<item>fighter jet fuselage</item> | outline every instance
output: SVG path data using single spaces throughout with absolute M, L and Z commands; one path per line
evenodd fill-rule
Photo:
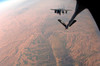
M 63 14 L 65 14 L 66 12 L 66 15 L 68 11 L 72 11 L 71 10 L 61 9 L 50 9 L 55 11 L 53 12 L 60 15 Z

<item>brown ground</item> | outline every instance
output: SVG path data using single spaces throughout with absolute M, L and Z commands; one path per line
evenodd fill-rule
M 63 26 L 57 22 L 57 19 L 60 18 L 64 20 L 62 21 L 66 21 L 66 25 L 74 11 L 75 6 L 75 2 L 71 0 L 70 2 L 68 1 L 70 0 L 62 0 L 64 1 L 58 0 L 52 0 L 48 1 L 46 0 L 42 0 L 38 2 L 35 4 L 31 3 L 34 2 L 31 0 L 29 1 L 23 3 L 25 4 L 19 4 L 22 6 L 16 6 L 16 10 L 15 8 L 8 9 L 8 11 L 4 12 L 0 15 L 0 66 L 100 66 L 100 43 L 99 38 L 100 40 L 100 34 L 95 23 L 95 22 L 91 16 L 91 15 L 88 10 L 84 10 L 81 14 L 76 17 L 77 21 L 74 25 L 67 30 L 65 30 Z M 62 7 L 62 3 L 63 4 L 67 7 L 72 9 L 73 11 L 68 13 L 67 15 L 61 16 L 55 14 L 51 11 L 48 9 L 53 8 L 57 8 L 60 4 Z M 71 3 L 72 4 L 67 4 L 69 3 L 67 2 Z

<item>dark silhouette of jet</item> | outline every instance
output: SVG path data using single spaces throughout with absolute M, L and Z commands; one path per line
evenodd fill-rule
M 58 21 L 66 28 L 64 29 L 68 29 L 68 27 L 64 22 L 63 23 L 61 19 L 58 19 Z M 76 20 L 72 20 L 74 21 L 68 26 L 70 26 L 76 22 Z
M 99 8 L 99 4 L 100 4 L 99 0 L 94 1 L 96 0 L 75 0 L 77 1 L 76 4 L 75 12 L 74 13 L 67 26 L 68 27 L 70 27 L 71 23 L 72 25 L 74 21 L 73 21 L 76 16 L 82 11 L 87 8 L 88 8 L 92 15 L 99 29 L 100 32 L 100 22 L 99 24 L 100 20 L 100 16 L 99 12 L 100 14 Z
M 55 11 L 53 12 L 59 14 L 59 15 L 64 14 L 66 13 L 66 15 L 68 11 L 72 11 L 71 10 L 61 9 L 50 9 Z

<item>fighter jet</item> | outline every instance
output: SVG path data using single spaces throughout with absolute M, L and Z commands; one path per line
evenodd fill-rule
M 74 21 L 73 21 L 76 16 L 82 11 L 87 8 L 89 9 L 91 13 L 94 18 L 99 29 L 100 31 L 100 22 L 99 24 L 100 20 L 100 13 L 99 15 L 100 12 L 97 7 L 99 6 L 99 1 L 97 0 L 96 1 L 92 0 L 75 0 L 77 1 L 76 4 L 75 12 L 74 13 L 67 26 L 68 27 L 70 27 L 71 23 L 72 25 Z M 94 3 L 95 3 L 95 4 L 94 5 Z
M 76 20 L 72 20 L 74 21 L 69 25 L 67 25 L 63 22 L 61 21 L 63 20 L 59 19 L 57 20 L 66 28 L 64 29 L 68 29 L 68 26 L 70 26 L 76 22 Z
M 71 10 L 61 9 L 50 9 L 55 11 L 53 12 L 59 14 L 59 15 L 64 14 L 66 13 L 66 15 L 68 11 L 72 11 Z

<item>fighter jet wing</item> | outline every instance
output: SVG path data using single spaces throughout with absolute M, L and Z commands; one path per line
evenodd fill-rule
M 58 20 L 67 30 L 66 26 L 67 25 L 60 20 L 62 19 L 58 19 Z
M 66 9 L 62 9 L 65 11 L 71 11 L 73 10 Z
M 52 10 L 59 10 L 57 9 L 49 9 Z

